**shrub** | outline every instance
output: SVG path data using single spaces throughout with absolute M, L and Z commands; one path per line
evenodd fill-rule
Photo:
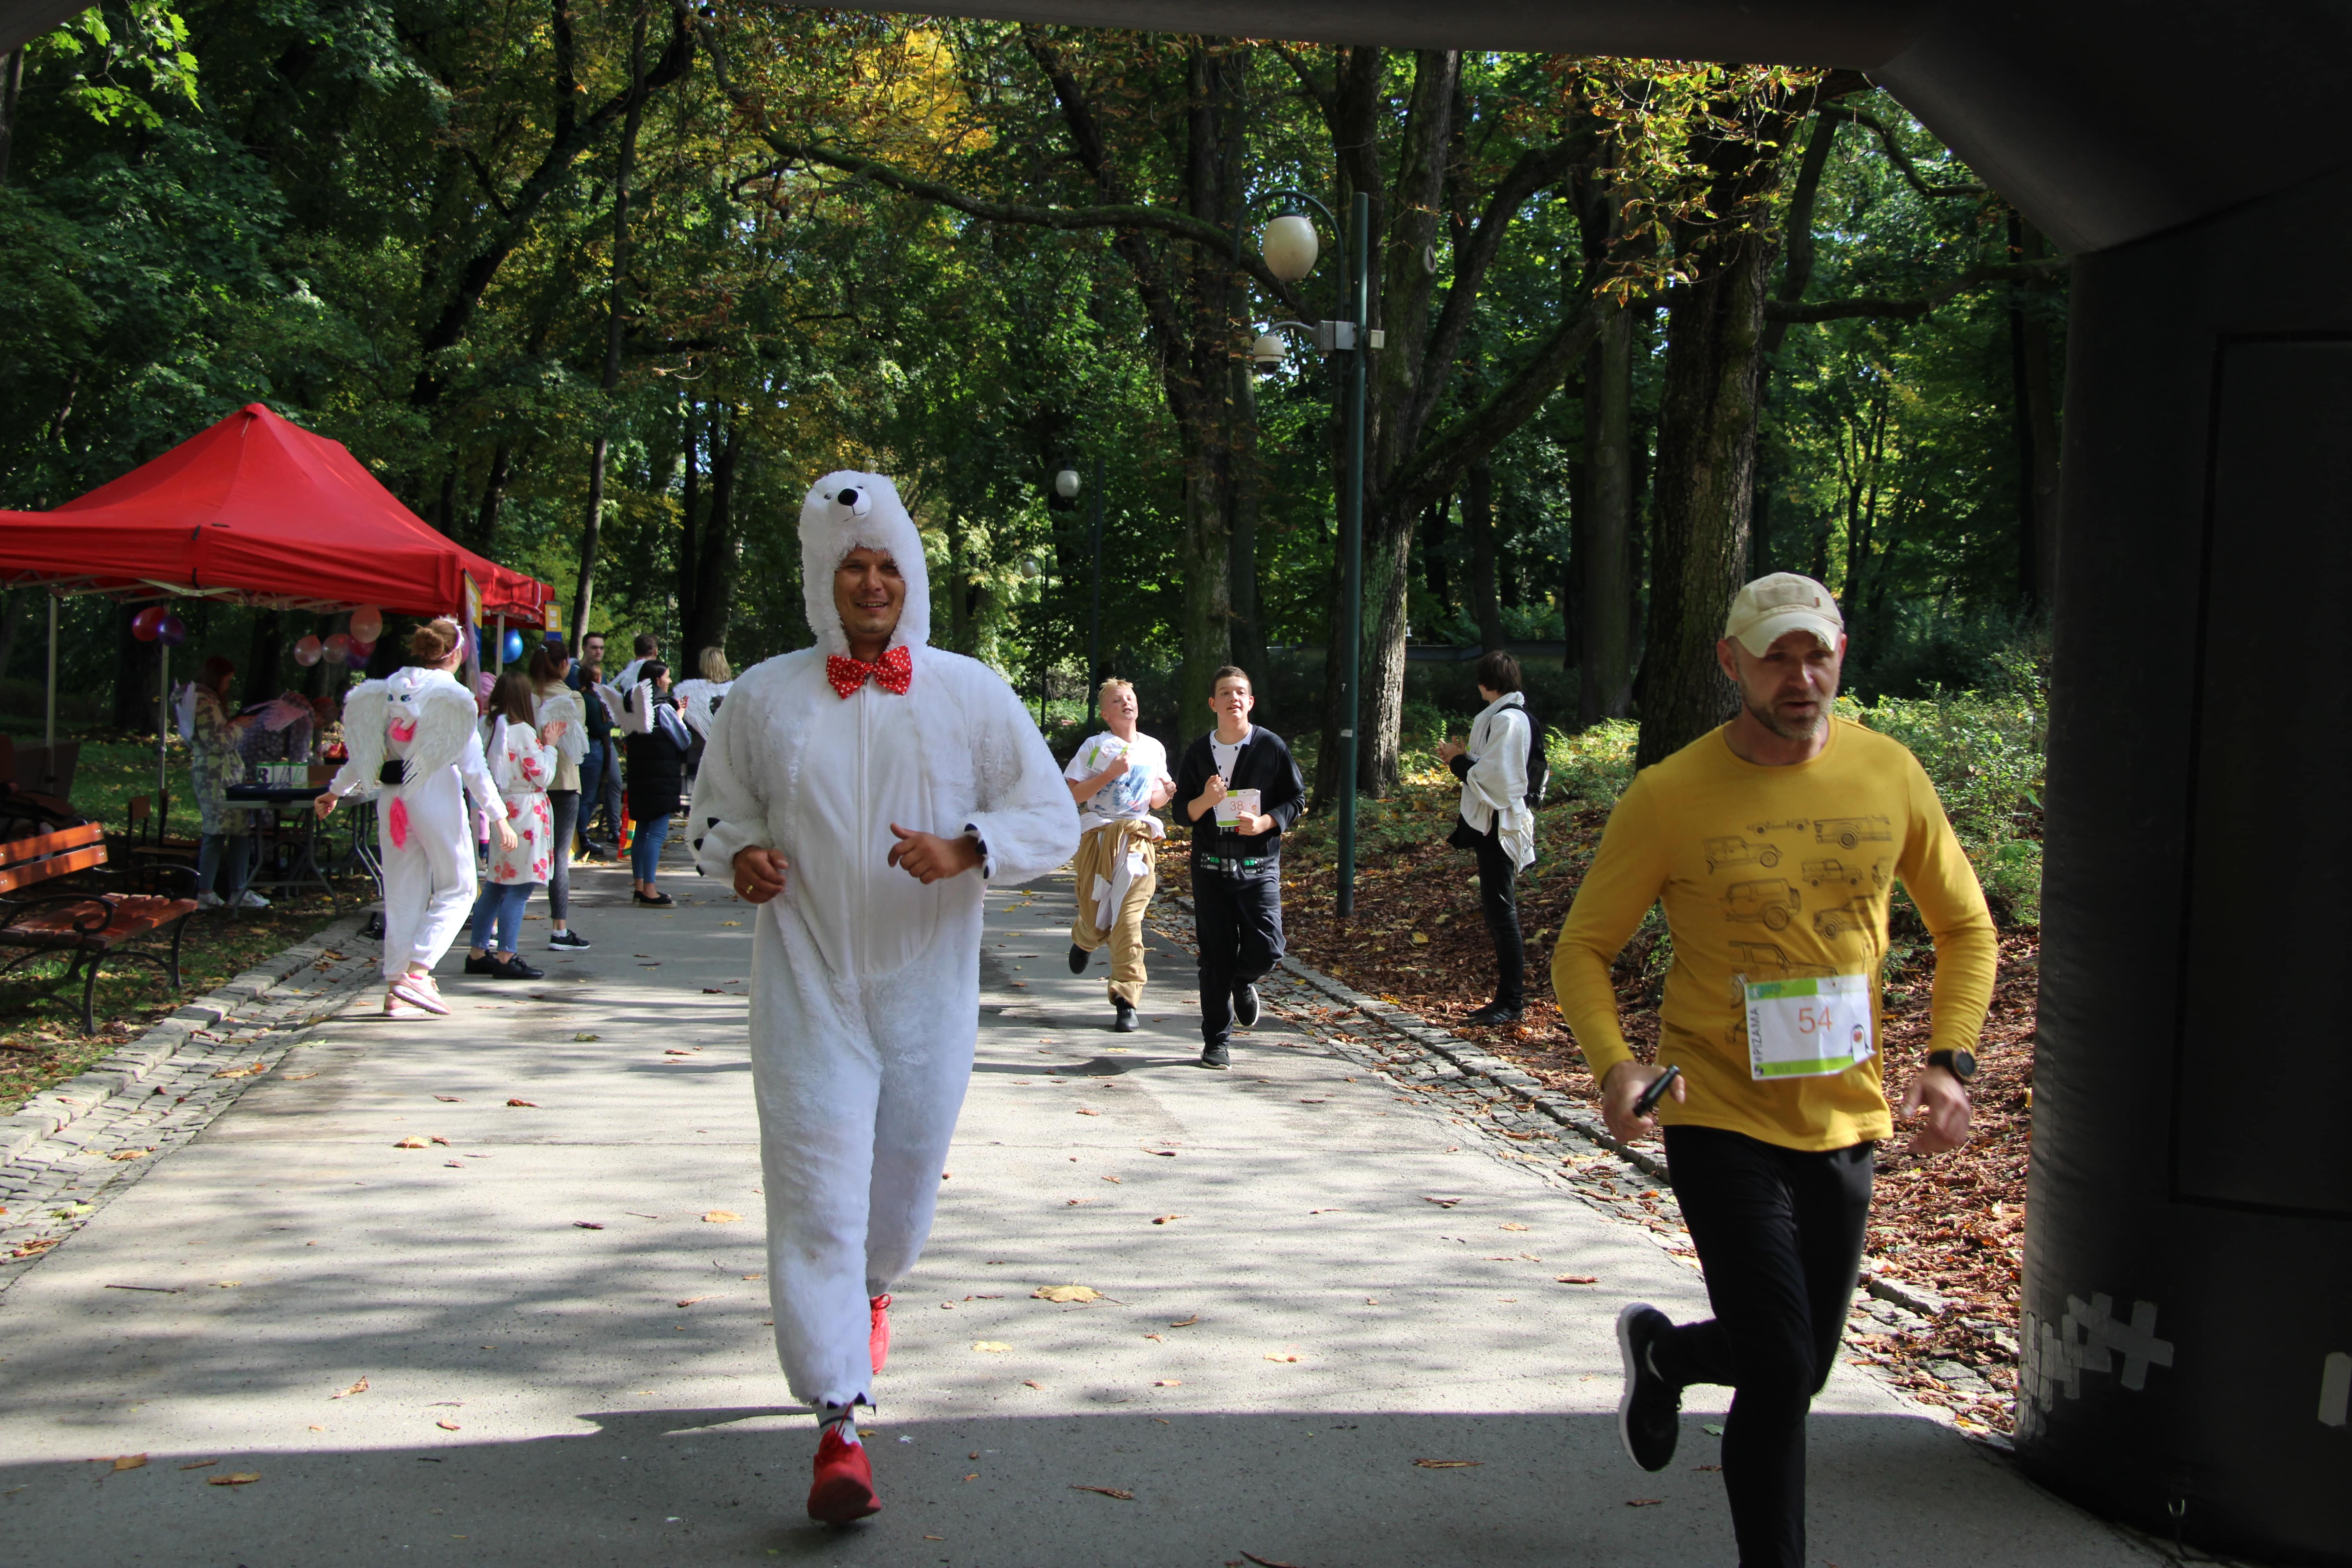
M 1602 720 L 1589 729 L 1571 735 L 1554 730 L 1546 734 L 1546 751 L 1552 775 L 1547 804 L 1577 801 L 1612 804 L 1633 779 L 1634 757 L 1640 726 L 1627 720 Z

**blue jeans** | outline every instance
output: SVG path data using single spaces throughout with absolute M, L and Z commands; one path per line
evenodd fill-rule
M 598 837 L 593 823 L 602 811 L 604 841 L 617 842 L 621 815 L 621 773 L 617 746 L 610 740 L 591 742 L 580 766 L 578 827 L 581 837 Z
M 670 816 L 663 816 L 653 820 L 637 822 L 632 847 L 633 874 L 640 882 L 652 883 L 656 879 L 660 856 L 667 840 L 671 824 Z
M 506 885 L 486 880 L 481 886 L 472 915 L 472 947 L 513 954 L 519 951 L 520 931 L 523 910 L 536 883 Z
M 229 888 L 224 898 L 233 903 L 244 891 L 252 868 L 252 839 L 249 835 L 241 834 L 208 834 L 201 836 L 196 870 L 199 892 L 212 890 L 222 861 L 224 847 L 227 850 Z

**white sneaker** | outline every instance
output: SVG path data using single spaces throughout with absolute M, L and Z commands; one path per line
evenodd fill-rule
M 199 892 L 196 899 L 197 907 L 205 910 L 214 910 L 225 907 L 225 902 L 215 891 L 207 889 Z
M 236 900 L 236 907 L 244 909 L 261 910 L 270 908 L 270 901 L 248 889 L 241 891 Z

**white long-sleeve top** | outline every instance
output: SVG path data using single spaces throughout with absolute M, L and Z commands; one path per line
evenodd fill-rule
M 690 834 L 700 872 L 731 881 L 735 854 L 752 847 L 782 851 L 791 866 L 777 917 L 804 926 L 828 971 L 846 978 L 890 973 L 970 923 L 974 942 L 983 883 L 1025 881 L 1055 869 L 1076 851 L 1077 812 L 1051 753 L 1013 689 L 979 661 L 919 644 L 908 692 L 894 696 L 869 681 L 844 700 L 827 682 L 822 647 L 764 661 L 739 679 L 714 721 L 690 807 Z M 950 837 L 973 831 L 986 851 L 980 871 L 924 885 L 887 863 L 895 826 Z
M 1496 831 L 1500 843 L 1513 856 L 1516 868 L 1524 868 L 1534 859 L 1534 815 L 1527 805 L 1529 727 L 1521 693 L 1507 691 L 1487 706 L 1475 721 L 1465 750 L 1473 763 L 1463 777 L 1460 816 L 1476 832 Z
M 509 812 L 488 772 L 473 700 L 450 672 L 408 666 L 382 679 L 356 686 L 345 700 L 344 720 L 349 755 L 327 787 L 336 796 L 374 793 L 380 786 L 379 769 L 384 762 L 400 761 L 408 777 L 403 787 L 416 787 L 445 766 L 456 768 L 465 795 L 492 821 L 503 819 Z

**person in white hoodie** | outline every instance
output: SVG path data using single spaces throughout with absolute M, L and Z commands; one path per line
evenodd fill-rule
M 1510 652 L 1494 648 L 1480 658 L 1475 678 L 1485 707 L 1473 724 L 1467 746 L 1442 741 L 1438 753 L 1463 784 L 1459 817 L 1449 844 L 1475 853 L 1486 921 L 1496 950 L 1498 982 L 1494 999 L 1464 1020 L 1473 1026 L 1511 1025 L 1522 1019 L 1525 999 L 1525 953 L 1516 900 L 1516 876 L 1536 858 L 1530 773 L 1541 779 L 1543 763 L 1524 700 L 1521 667 Z
M 501 847 L 511 852 L 519 843 L 499 793 L 488 772 L 475 702 L 454 677 L 464 647 L 457 623 L 442 618 L 421 626 L 411 636 L 411 664 L 383 679 L 356 686 L 344 700 L 344 728 L 349 757 L 313 804 L 322 821 L 344 796 L 379 789 L 379 848 L 384 893 L 383 968 L 388 985 L 383 1011 L 390 1017 L 449 1014 L 430 973 L 464 927 L 476 896 L 476 863 L 466 805 L 467 796 L 493 824 Z
M 762 662 L 741 675 L 715 717 L 688 819 L 698 867 L 755 906 L 750 1028 L 768 1222 L 769 1279 L 779 1357 L 794 1396 L 814 1406 L 821 1430 L 808 1513 L 843 1524 L 878 1510 L 871 1467 L 853 1420 L 887 1357 L 888 1290 L 921 1253 L 976 1047 L 984 888 L 1046 875 L 1070 858 L 1078 842 L 1077 812 L 1052 755 L 1015 692 L 984 664 L 928 646 L 929 600 L 923 542 L 887 478 L 836 471 L 808 492 L 800 524 L 806 612 L 817 646 Z

